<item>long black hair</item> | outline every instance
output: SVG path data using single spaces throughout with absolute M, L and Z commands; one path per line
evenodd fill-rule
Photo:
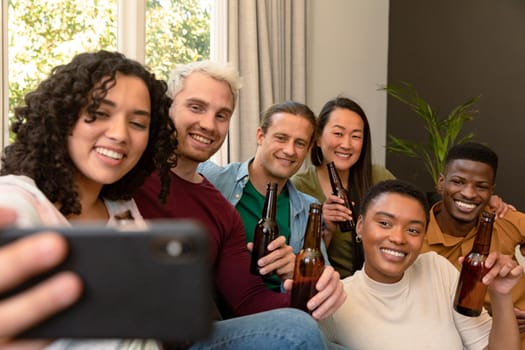
M 333 111 L 337 109 L 344 109 L 352 111 L 359 115 L 362 120 L 364 125 L 363 136 L 363 143 L 360 156 L 356 163 L 349 169 L 349 174 L 345 184 L 348 191 L 350 200 L 355 203 L 354 206 L 355 211 L 354 216 L 359 212 L 361 201 L 372 185 L 371 139 L 369 123 L 365 113 L 358 103 L 346 97 L 337 97 L 326 102 L 321 111 L 318 118 L 315 136 L 315 141 L 310 154 L 312 164 L 316 166 L 322 166 L 324 158 L 321 148 L 316 145 L 316 141 L 322 134 L 324 129 L 330 118 Z M 353 270 L 359 270 L 362 266 L 364 262 L 364 254 L 361 242 L 357 238 L 355 231 L 352 234 L 352 262 Z
M 317 140 L 322 134 L 324 129 L 330 118 L 332 112 L 337 109 L 346 109 L 354 112 L 360 116 L 364 124 L 363 137 L 363 144 L 360 156 L 356 163 L 349 169 L 349 175 L 346 183 L 350 190 L 351 200 L 356 203 L 356 210 L 359 211 L 359 205 L 362 199 L 372 185 L 371 137 L 369 123 L 366 115 L 363 109 L 354 101 L 345 97 L 338 97 L 325 103 L 318 117 L 315 139 Z M 324 157 L 321 148 L 314 144 L 311 153 L 311 161 L 313 165 L 318 166 L 322 165 Z

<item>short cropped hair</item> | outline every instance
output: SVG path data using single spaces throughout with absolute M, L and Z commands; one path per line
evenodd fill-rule
M 450 148 L 445 158 L 445 169 L 448 164 L 454 160 L 462 159 L 474 161 L 484 163 L 488 165 L 492 168 L 495 180 L 498 166 L 498 156 L 492 149 L 487 146 L 480 143 L 474 142 L 468 142 L 466 143 L 458 144 Z
M 363 199 L 360 209 L 360 215 L 364 216 L 366 213 L 371 203 L 376 200 L 379 196 L 385 193 L 392 193 L 415 199 L 421 206 L 425 213 L 426 221 L 427 225 L 429 221 L 429 205 L 425 194 L 411 183 L 397 179 L 387 180 L 379 182 L 370 188 L 370 189 Z
M 234 105 L 235 106 L 240 89 L 242 86 L 242 80 L 237 69 L 232 65 L 228 63 L 223 63 L 215 61 L 206 60 L 204 61 L 197 61 L 177 66 L 170 74 L 168 82 L 168 95 L 172 100 L 183 88 L 185 79 L 191 74 L 195 72 L 200 72 L 214 79 L 226 82 L 229 86 L 232 94 Z

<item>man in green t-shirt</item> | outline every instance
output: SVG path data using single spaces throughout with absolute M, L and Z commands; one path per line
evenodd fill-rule
M 199 172 L 215 185 L 236 208 L 240 214 L 245 227 L 247 243 L 251 246 L 255 225 L 261 216 L 267 184 L 272 181 L 278 184 L 277 212 L 276 216 L 280 237 L 273 242 L 276 246 L 285 242 L 286 246 L 276 250 L 259 260 L 260 273 L 265 275 L 264 279 L 267 286 L 272 289 L 279 290 L 284 279 L 293 277 L 295 255 L 302 247 L 310 203 L 318 202 L 315 198 L 298 191 L 289 179 L 298 171 L 309 152 L 312 145 L 316 123 L 315 114 L 305 105 L 291 100 L 271 106 L 264 112 L 260 126 L 256 130 L 257 149 L 254 157 L 244 162 L 231 163 L 223 167 L 210 162 L 202 163 L 199 167 Z M 326 257 L 326 251 L 323 245 L 322 250 Z

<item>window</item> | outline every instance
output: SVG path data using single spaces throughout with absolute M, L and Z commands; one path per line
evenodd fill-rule
M 160 78 L 167 79 L 175 63 L 185 63 L 210 58 L 210 28 L 211 0 L 192 0 L 176 1 L 148 0 L 146 4 L 146 19 L 145 62 Z
M 5 146 L 9 141 L 8 125 L 9 117 L 13 115 L 14 106 L 19 105 L 27 92 L 34 89 L 38 83 L 46 77 L 54 66 L 67 62 L 77 53 L 101 49 L 118 50 L 145 63 L 156 73 L 159 78 L 166 79 L 174 64 L 187 62 L 210 57 L 210 28 L 213 0 L 9 0 L 2 0 L 2 84 L 0 91 L 3 104 L 0 128 L 0 146 Z

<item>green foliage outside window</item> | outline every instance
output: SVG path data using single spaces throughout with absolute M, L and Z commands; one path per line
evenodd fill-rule
M 39 82 L 48 76 L 52 67 L 70 60 L 74 54 L 83 51 L 89 51 L 101 48 L 116 50 L 116 1 L 78 0 L 57 0 L 53 1 L 39 0 L 9 0 L 8 5 L 9 105 L 10 116 L 12 116 L 14 107 L 22 104 L 24 95 L 35 88 Z
M 150 0 L 147 2 L 146 21 L 146 63 L 161 79 L 167 79 L 175 64 L 184 63 L 210 58 L 210 24 L 211 0 L 174 0 L 170 1 Z
M 8 0 L 9 105 L 9 116 L 12 117 L 15 106 L 22 105 L 25 94 L 35 88 L 37 84 L 48 76 L 52 68 L 69 61 L 77 53 L 102 49 L 113 51 L 117 50 L 117 0 Z M 148 0 L 146 12 L 146 63 L 161 79 L 167 79 L 169 72 L 175 64 L 209 58 L 210 50 L 210 16 L 211 0 Z

